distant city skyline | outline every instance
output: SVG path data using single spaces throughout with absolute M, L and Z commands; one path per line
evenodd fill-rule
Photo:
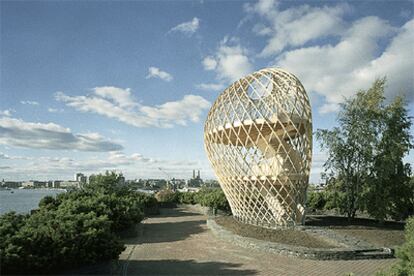
M 0 1 L 1 24 L 0 127 L 0 179 L 21 181 L 30 180 L 72 179 L 75 173 L 96 174 L 109 170 L 122 171 L 126 179 L 153 178 L 167 178 L 160 168 L 173 178 L 191 178 L 193 170 L 201 170 L 202 179 L 215 179 L 214 174 L 204 152 L 203 127 L 209 109 L 217 97 L 230 83 L 251 72 L 269 66 L 281 67 L 293 73 L 300 79 L 311 98 L 314 130 L 336 126 L 335 118 L 340 103 L 360 89 L 367 89 L 376 78 L 388 76 L 386 95 L 389 100 L 398 94 L 405 94 L 409 105 L 409 115 L 414 117 L 414 25 L 412 1 L 353 1 L 349 2 L 281 1 L 266 0 L 257 2 L 245 1 L 102 1 Z M 313 161 L 310 182 L 318 182 L 326 156 L 314 139 Z M 414 165 L 414 151 L 404 160 Z

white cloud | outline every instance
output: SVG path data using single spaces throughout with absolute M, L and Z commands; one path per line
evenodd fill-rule
M 218 47 L 214 56 L 209 56 L 203 59 L 203 65 L 206 70 L 215 70 L 218 79 L 225 81 L 234 81 L 252 72 L 253 71 L 253 67 L 248 57 L 248 52 L 246 48 L 241 47 L 237 39 L 225 37 L 220 43 L 219 47 Z
M 338 104 L 334 103 L 325 103 L 319 108 L 319 112 L 322 114 L 330 113 L 333 112 L 337 112 L 339 110 L 340 106 Z
M 94 87 L 93 92 L 97 95 L 107 99 L 115 101 L 120 107 L 132 107 L 137 106 L 137 104 L 132 97 L 131 92 L 129 88 L 125 89 L 109 86 L 106 86 L 102 87 Z M 165 74 L 170 77 L 168 73 L 163 72 L 158 69 L 158 73 L 163 76 Z
M 210 71 L 208 70 L 212 70 L 216 69 L 217 65 L 217 61 L 212 57 L 210 56 L 208 56 L 204 58 L 202 64 L 203 62 L 203 65 L 204 69 Z
M 404 93 L 408 96 L 410 101 L 414 101 L 414 96 L 411 92 L 414 88 L 413 82 L 414 54 L 412 46 L 414 42 L 413 20 L 407 22 L 403 27 L 397 28 L 381 18 L 374 16 L 363 17 L 350 23 L 345 19 L 347 14 L 352 10 L 352 6 L 345 4 L 328 5 L 316 7 L 309 5 L 296 5 L 290 8 L 282 10 L 278 2 L 273 0 L 265 0 L 252 4 L 246 4 L 247 20 L 256 19 L 252 31 L 258 35 L 268 37 L 267 43 L 260 53 L 258 57 L 275 57 L 274 65 L 288 70 L 297 75 L 307 90 L 323 96 L 325 101 L 319 108 L 320 113 L 336 112 L 339 104 L 347 97 L 354 95 L 358 90 L 368 88 L 376 78 L 387 77 L 386 97 Z M 255 16 L 259 17 L 258 21 Z
M 171 127 L 175 124 L 182 125 L 186 125 L 188 120 L 195 122 L 199 122 L 202 112 L 210 107 L 210 103 L 201 96 L 193 95 L 185 95 L 183 99 L 179 101 L 172 102 L 168 102 L 154 107 L 146 106 L 142 106 L 139 111 L 143 112 L 148 118 L 154 119 L 162 125 L 166 127 Z
M 190 36 L 193 34 L 197 31 L 199 27 L 200 21 L 197 17 L 195 17 L 190 21 L 179 24 L 171 29 L 169 32 L 181 32 L 189 36 Z
M 12 115 L 12 111 L 10 110 L 0 110 L 0 116 L 6 116 L 10 117 Z
M 11 146 L 40 149 L 63 150 L 93 151 L 96 152 L 112 151 L 122 149 L 121 145 L 115 143 L 105 139 L 97 133 L 77 134 L 73 134 L 69 129 L 53 123 L 37 123 L 27 122 L 20 119 L 10 118 L 2 117 L 4 118 L 0 118 L 0 144 Z
M 262 0 L 254 4 L 249 4 L 245 6 L 245 10 L 250 14 L 257 14 L 265 18 L 266 24 L 256 24 L 253 29 L 255 33 L 262 36 L 264 35 L 269 37 L 266 45 L 259 56 L 266 57 L 279 53 L 287 47 L 296 47 L 317 39 L 322 37 L 326 37 L 332 35 L 337 35 L 344 31 L 345 23 L 342 18 L 343 14 L 350 8 L 344 4 L 340 4 L 330 7 L 326 6 L 320 7 L 312 7 L 308 5 L 297 6 L 284 10 L 280 10 L 277 1 Z
M 35 101 L 25 100 L 27 101 L 23 100 L 19 102 L 24 105 L 39 105 L 39 103 Z
M 203 83 L 196 85 L 196 87 L 202 90 L 209 91 L 220 91 L 224 89 L 225 87 L 225 85 L 221 83 Z
M 53 179 L 72 178 L 74 172 L 82 172 L 88 174 L 99 173 L 108 170 L 115 170 L 119 172 L 123 172 L 126 177 L 130 178 L 143 177 L 163 178 L 166 176 L 158 169 L 160 167 L 169 174 L 177 178 L 190 177 L 191 171 L 194 167 L 200 168 L 199 161 L 189 160 L 166 160 L 151 158 L 138 153 L 128 154 L 118 151 L 114 151 L 98 156 L 76 159 L 69 157 L 56 157 L 46 156 L 26 157 L 24 161 L 18 160 L 21 157 L 15 156 L 6 156 L 8 159 L 3 161 L 8 165 L 1 168 L 3 177 L 10 178 L 15 180 L 40 179 L 38 178 L 49 179 Z M 206 164 L 206 170 L 210 166 Z M 2 157 L 2 153 L 0 153 L 0 160 Z
M 68 96 L 61 92 L 56 93 L 56 99 L 66 103 L 66 105 L 73 107 L 78 110 L 84 112 L 90 112 L 95 113 L 116 119 L 127 124 L 137 127 L 172 127 L 175 125 L 186 125 L 188 121 L 198 122 L 203 111 L 209 108 L 210 104 L 207 100 L 200 96 L 192 95 L 185 95 L 181 100 L 169 102 L 160 105 L 152 106 L 146 106 L 132 100 L 128 101 L 128 107 L 124 107 L 120 105 L 119 100 L 115 100 L 117 90 L 113 89 L 112 97 L 103 98 L 100 94 L 95 92 L 95 95 L 87 96 Z
M 10 159 L 10 155 L 9 157 L 8 155 L 1 152 L 0 153 L 0 159 Z
M 321 180 L 321 173 L 324 172 L 324 167 L 323 167 L 328 158 L 327 154 L 323 152 L 314 152 L 312 158 L 312 164 L 310 176 L 310 182 L 316 184 L 320 182 Z
M 163 71 L 160 69 L 156 67 L 149 67 L 148 72 L 148 76 L 147 74 L 146 79 L 153 78 L 158 78 L 160 79 L 168 82 L 173 80 L 173 79 L 172 75 L 167 72 Z
M 15 160 L 30 160 L 30 158 L 29 157 L 21 156 L 10 156 L 2 152 L 0 152 L 0 159 Z
M 65 111 L 63 109 L 51 108 L 50 107 L 46 110 L 48 110 L 48 112 L 53 113 L 60 113 Z
M 414 44 L 414 20 L 407 22 L 397 33 L 383 52 L 378 56 L 379 40 L 394 35 L 396 31 L 389 23 L 376 17 L 365 17 L 353 23 L 351 27 L 347 30 L 341 40 L 334 46 L 328 45 L 309 47 L 286 52 L 276 61 L 277 66 L 285 68 L 297 75 L 308 91 L 316 92 L 326 98 L 326 103 L 321 107 L 320 112 L 325 113 L 336 110 L 337 104 L 343 102 L 344 98 L 354 95 L 358 90 L 368 88 L 376 78 L 387 76 L 388 80 L 386 92 L 387 97 L 406 92 L 408 96 L 414 88 L 413 80 L 414 54 L 412 48 Z

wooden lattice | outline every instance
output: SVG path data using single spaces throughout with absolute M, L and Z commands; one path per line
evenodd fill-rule
M 253 73 L 235 82 L 221 93 L 209 112 L 205 125 L 204 139 L 206 152 L 231 207 L 234 217 L 243 222 L 258 225 L 264 227 L 291 226 L 303 223 L 305 212 L 306 189 L 308 184 L 311 161 L 312 139 L 311 106 L 308 97 L 300 81 L 292 74 L 281 69 L 269 68 Z

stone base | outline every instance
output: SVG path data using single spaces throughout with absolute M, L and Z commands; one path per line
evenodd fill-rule
M 318 260 L 345 260 L 368 259 L 377 259 L 394 258 L 394 250 L 387 248 L 376 248 L 368 247 L 364 248 L 351 246 L 343 243 L 344 241 L 332 240 L 333 243 L 339 243 L 345 247 L 341 248 L 334 248 L 330 249 L 322 248 L 313 248 L 303 247 L 265 241 L 252 238 L 244 237 L 237 235 L 221 226 L 216 223 L 212 217 L 207 220 L 207 225 L 215 236 L 225 241 L 230 242 L 239 246 L 252 249 L 295 257 Z M 323 238 L 327 239 L 325 234 Z

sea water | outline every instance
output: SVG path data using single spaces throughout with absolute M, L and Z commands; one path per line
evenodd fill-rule
M 66 192 L 62 189 L 12 189 L 10 190 L 0 190 L 0 214 L 3 214 L 12 211 L 19 213 L 29 213 L 33 209 L 38 208 L 38 204 L 40 200 L 44 197 L 48 195 L 52 195 L 53 196 L 59 193 Z

